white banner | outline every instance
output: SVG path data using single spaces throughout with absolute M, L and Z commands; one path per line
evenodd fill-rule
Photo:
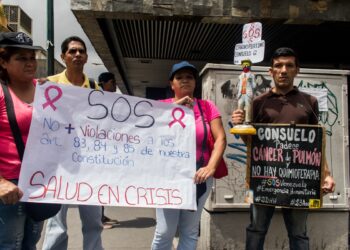
M 253 63 L 257 63 L 263 61 L 264 58 L 265 42 L 266 41 L 262 40 L 258 42 L 248 43 L 242 43 L 236 44 L 235 49 L 234 60 L 234 64 L 241 64 L 241 61 L 244 60 L 248 59 Z
M 52 83 L 46 83 L 36 88 L 33 117 L 20 174 L 19 187 L 25 192 L 22 201 L 71 204 L 81 204 L 113 206 L 150 207 L 196 209 L 194 177 L 196 167 L 195 124 L 192 110 L 185 107 L 131 96 Z

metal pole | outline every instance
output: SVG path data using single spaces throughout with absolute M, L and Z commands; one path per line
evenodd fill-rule
M 54 10 L 54 5 L 53 0 L 47 0 L 47 76 L 53 75 L 54 73 L 54 13 L 53 8 Z

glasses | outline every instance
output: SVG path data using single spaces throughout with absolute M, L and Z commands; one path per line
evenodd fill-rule
M 72 48 L 68 50 L 68 53 L 71 54 L 76 54 L 78 52 L 81 54 L 85 54 L 86 53 L 85 49 L 80 48 L 82 49 Z

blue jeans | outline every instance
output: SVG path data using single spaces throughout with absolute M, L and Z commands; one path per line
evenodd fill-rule
M 198 201 L 197 210 L 193 211 L 177 209 L 156 209 L 156 217 L 157 223 L 154 238 L 152 244 L 152 250 L 171 250 L 174 237 L 178 228 L 179 234 L 179 241 L 177 249 L 180 250 L 195 250 L 197 244 L 199 229 L 199 224 L 202 212 L 205 202 L 208 197 L 212 187 L 213 179 L 209 178 L 206 182 L 207 187 L 206 192 L 202 195 Z
M 264 250 L 264 245 L 265 237 L 269 227 L 275 208 L 274 206 L 265 206 L 253 204 L 250 209 L 251 209 L 251 224 L 247 227 L 246 232 L 246 250 Z M 296 209 L 282 208 L 283 217 L 288 233 L 290 249 L 293 250 L 309 250 L 309 239 L 307 235 L 306 222 L 307 222 L 308 210 L 304 209 Z
M 103 250 L 101 235 L 103 228 L 101 220 L 102 214 L 102 210 L 101 206 L 78 205 L 79 210 L 80 218 L 82 222 L 83 244 L 83 250 Z M 50 218 L 47 222 L 45 236 L 43 244 L 43 250 L 63 250 L 67 249 L 68 245 L 67 222 L 67 213 L 69 205 L 62 205 L 61 209 L 54 217 Z
M 40 238 L 44 222 L 36 222 L 26 215 L 25 207 L 23 203 L 19 202 L 14 205 L 5 205 L 0 199 L 0 250 L 36 250 L 36 245 Z

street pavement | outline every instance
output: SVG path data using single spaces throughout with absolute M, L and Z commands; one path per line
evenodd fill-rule
M 103 246 L 105 250 L 141 250 L 150 249 L 151 243 L 152 241 L 156 223 L 155 216 L 155 209 L 147 208 L 114 207 L 105 207 L 105 215 L 110 218 L 119 220 L 121 224 L 111 229 L 104 229 L 102 235 Z M 67 224 L 68 222 L 68 235 L 69 237 L 68 250 L 82 250 L 82 241 L 81 224 L 78 210 L 75 206 L 68 210 Z M 44 227 L 41 239 L 38 245 L 38 250 L 42 249 L 42 243 L 45 231 L 45 225 Z

